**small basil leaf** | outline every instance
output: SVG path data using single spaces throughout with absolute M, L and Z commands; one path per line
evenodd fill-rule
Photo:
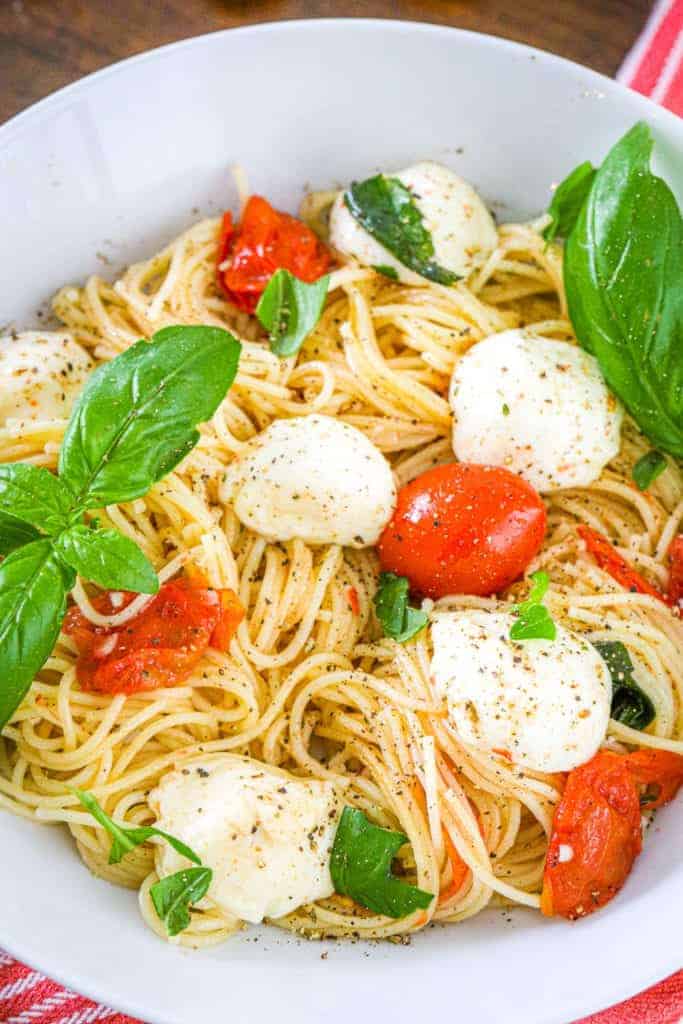
M 297 353 L 305 339 L 319 321 L 326 299 L 329 283 L 329 275 L 324 275 L 311 284 L 302 281 L 285 269 L 278 269 L 270 279 L 256 307 L 256 315 L 263 326 L 269 331 L 271 351 L 283 358 Z
M 112 844 L 109 856 L 109 864 L 118 864 L 125 855 L 154 836 L 162 837 L 177 852 L 197 865 L 201 865 L 201 860 L 191 848 L 171 835 L 152 826 L 124 827 L 117 824 L 103 809 L 96 799 L 91 793 L 78 789 L 73 790 L 84 808 L 102 825 L 112 838 Z
M 8 555 L 14 550 L 34 540 L 40 539 L 41 535 L 33 526 L 0 510 L 0 556 Z
M 422 215 L 409 189 L 398 179 L 379 174 L 360 183 L 354 183 L 344 195 L 344 202 L 352 215 L 364 229 L 405 266 L 429 280 L 445 285 L 450 285 L 459 279 L 458 275 L 437 264 L 433 259 L 435 252 L 431 235 L 424 226 Z
M 373 599 L 376 613 L 386 635 L 400 642 L 404 642 L 417 634 L 427 625 L 428 617 L 422 610 L 411 607 L 408 602 L 409 583 L 406 577 L 383 571 L 379 576 L 378 588 Z
M 634 667 L 626 646 L 621 641 L 600 641 L 593 644 L 607 665 L 612 680 L 612 694 L 611 717 L 633 728 L 642 730 L 654 720 L 656 713 L 653 703 L 633 678 Z
M 610 389 L 620 398 L 642 430 L 659 449 L 683 457 L 683 362 L 680 345 L 683 334 L 683 220 L 670 187 L 649 169 L 653 140 L 648 126 L 639 122 L 614 146 L 599 169 L 575 227 L 568 240 L 563 265 L 569 312 L 579 343 L 596 357 Z
M 75 581 L 75 575 L 71 569 L 63 565 L 50 540 L 46 538 L 32 542 L 12 552 L 0 565 L 0 730 L 6 725 L 26 694 L 36 674 L 50 655 L 58 636 L 66 610 L 66 598 Z
M 399 280 L 399 274 L 394 266 L 381 264 L 383 265 L 374 265 L 372 269 L 378 273 L 392 280 L 397 281 Z
M 550 242 L 556 237 L 568 238 L 576 223 L 584 203 L 589 193 L 597 171 L 590 162 L 586 161 L 578 166 L 560 183 L 555 191 L 548 210 L 551 220 L 542 233 L 546 241 Z
M 151 887 L 150 894 L 157 914 L 165 925 L 169 936 L 175 936 L 187 928 L 191 921 L 189 908 L 203 898 L 208 891 L 213 875 L 212 870 L 206 866 L 182 870 L 160 880 Z
M 518 618 L 511 626 L 509 635 L 511 640 L 520 641 L 535 639 L 555 640 L 557 632 L 556 626 L 546 607 L 541 603 L 548 589 L 549 583 L 549 578 L 547 573 L 542 570 L 531 575 L 532 587 L 527 600 L 514 607 L 513 611 L 517 614 Z
M 667 467 L 667 462 L 665 456 L 660 452 L 653 449 L 644 454 L 634 465 L 632 469 L 632 476 L 635 483 L 640 491 L 646 491 Z
M 26 463 L 0 464 L 0 511 L 32 525 L 49 534 L 56 534 L 68 525 L 74 497 L 67 486 L 47 469 Z
M 241 348 L 240 343 L 224 329 L 202 326 L 172 326 L 157 332 L 150 343 L 142 340 L 92 373 L 73 409 L 60 452 L 59 470 L 77 495 L 77 507 L 85 509 L 131 500 L 146 493 L 153 484 L 162 478 L 198 440 L 197 425 L 211 418 L 234 379 Z
M 401 880 L 392 874 L 392 861 L 407 840 L 405 835 L 382 828 L 371 823 L 361 811 L 347 806 L 342 812 L 331 855 L 330 870 L 335 892 L 350 897 L 357 903 L 376 913 L 399 919 L 419 910 L 428 908 L 435 896 Z
M 65 562 L 74 568 L 79 575 L 107 589 L 124 590 L 154 595 L 159 590 L 159 583 L 155 570 L 141 550 L 134 542 L 113 529 L 92 529 L 84 525 L 76 525 L 63 533 L 56 539 L 56 546 Z

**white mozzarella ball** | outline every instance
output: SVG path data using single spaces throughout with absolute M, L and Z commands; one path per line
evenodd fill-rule
M 596 359 L 574 344 L 538 337 L 528 330 L 512 329 L 489 337 L 470 348 L 454 368 L 449 399 L 454 414 L 453 449 L 458 460 L 501 466 L 523 477 L 540 492 L 591 485 L 600 475 L 604 467 L 619 452 L 622 408 L 606 386 Z
M 424 228 L 431 234 L 434 247 L 433 261 L 461 277 L 466 277 L 486 260 L 497 244 L 497 231 L 491 215 L 474 189 L 451 170 L 437 163 L 425 161 L 388 176 L 396 178 L 412 192 L 415 204 L 422 215 Z M 346 207 L 342 192 L 333 205 L 330 217 L 330 241 L 338 251 L 368 266 L 390 266 L 396 271 L 400 280 L 407 284 L 422 283 L 425 279 L 409 269 L 361 226 Z
M 396 489 L 390 466 L 378 449 L 358 429 L 330 417 L 312 414 L 307 416 L 275 421 L 251 442 L 228 470 L 221 488 L 221 500 L 233 503 L 235 513 L 241 522 L 270 540 L 283 541 L 298 538 L 312 544 L 336 543 L 353 547 L 363 547 L 376 543 L 396 505 Z
M 67 418 L 76 397 L 93 367 L 93 363 L 84 349 L 66 332 L 28 331 L 0 337 L 0 423 L 4 425 L 9 419 L 23 422 Z
M 300 906 L 330 896 L 334 891 L 328 863 L 342 805 L 331 783 L 314 780 L 300 780 L 283 771 L 243 756 L 219 754 L 191 761 L 164 776 L 150 797 L 150 805 L 157 815 L 157 827 L 178 838 L 196 852 L 203 864 L 213 869 L 213 878 L 204 905 L 214 905 L 231 917 L 253 923 L 286 915 Z M 157 848 L 157 872 L 162 878 L 189 866 L 188 861 L 165 843 Z
M 538 639 L 516 642 L 509 639 L 510 628 L 516 620 L 512 613 L 475 610 L 438 614 L 430 629 L 433 643 L 431 674 L 436 689 L 447 701 L 451 726 L 465 743 L 490 751 L 508 752 L 515 764 L 541 773 L 569 771 L 591 759 L 604 740 L 610 715 L 611 681 L 607 666 L 591 642 L 557 625 L 556 640 Z

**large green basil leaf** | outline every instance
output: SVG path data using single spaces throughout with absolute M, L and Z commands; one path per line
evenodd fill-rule
M 354 183 L 344 195 L 344 201 L 351 214 L 366 231 L 390 252 L 405 266 L 429 280 L 445 285 L 450 285 L 459 279 L 458 275 L 436 263 L 434 259 L 435 252 L 432 237 L 424 225 L 422 215 L 410 191 L 399 179 L 379 174 L 360 183 Z
M 77 495 L 77 507 L 85 509 L 131 500 L 146 493 L 152 485 L 173 469 L 200 438 L 195 426 L 210 419 L 225 395 L 236 374 L 241 347 L 239 341 L 223 329 L 205 326 L 172 326 L 157 332 L 151 342 L 141 340 L 110 362 L 94 370 L 74 407 L 60 452 L 59 470 Z
M 41 534 L 32 526 L 0 510 L 0 556 L 6 556 L 16 549 L 32 541 L 40 538 Z
M 66 598 L 75 581 L 75 575 L 71 569 L 63 565 L 50 540 L 46 538 L 28 544 L 11 553 L 0 565 L 0 729 L 6 725 L 28 690 L 34 677 L 49 656 L 57 639 L 66 608 Z
M 0 464 L 0 511 L 32 525 L 49 534 L 56 534 L 68 525 L 74 498 L 70 490 L 60 479 L 44 468 L 25 463 Z
M 581 345 L 596 356 L 608 384 L 657 447 L 683 458 L 683 220 L 670 187 L 649 169 L 653 141 L 647 125 L 638 122 L 611 150 L 598 172 L 566 248 L 564 274 L 570 316 Z
M 65 562 L 76 570 L 79 575 L 107 589 L 131 591 L 148 594 L 156 594 L 159 588 L 159 582 L 154 568 L 139 547 L 132 541 L 114 529 L 92 529 L 83 525 L 76 525 L 59 536 L 56 541 L 56 546 Z

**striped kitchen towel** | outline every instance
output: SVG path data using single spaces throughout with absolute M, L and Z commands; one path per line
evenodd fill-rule
M 644 31 L 624 62 L 617 76 L 620 81 L 683 117 L 683 0 L 660 0 L 656 4 Z

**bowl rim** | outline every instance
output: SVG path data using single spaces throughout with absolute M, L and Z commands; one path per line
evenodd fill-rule
M 327 17 L 287 19 L 223 28 L 173 41 L 118 60 L 86 75 L 50 93 L 21 110 L 0 125 L 0 152 L 15 136 L 51 110 L 58 111 L 63 102 L 82 92 L 87 92 L 93 84 L 126 72 L 128 68 L 156 60 L 181 49 L 205 45 L 223 36 L 257 36 L 275 33 L 301 33 L 325 27 L 426 35 L 449 35 L 465 41 L 467 45 L 542 60 L 547 67 L 580 72 L 583 85 L 587 82 L 606 96 L 626 96 L 635 113 L 665 126 L 681 139 L 683 153 L 683 119 L 617 80 L 580 63 L 541 48 L 506 38 L 445 24 L 390 18 Z M 606 1007 L 625 999 L 681 968 L 680 955 L 670 948 L 665 961 L 643 971 L 636 981 L 625 986 L 622 978 L 602 977 L 599 984 L 591 983 L 592 1004 L 596 996 Z M 41 958 L 35 959 L 29 948 L 3 935 L 2 944 L 7 953 L 36 970 L 49 973 L 49 978 L 87 998 L 110 1005 L 112 995 L 102 991 L 99 983 L 45 963 Z M 152 1021 L 148 1009 L 122 991 L 116 998 L 116 1010 Z M 566 1015 L 547 1009 L 552 1015 L 547 1017 L 548 1024 L 566 1024 Z M 347 970 L 349 965 L 339 963 L 336 970 Z M 154 1017 L 157 1024 L 165 1024 L 160 1018 Z M 591 1012 L 583 1008 L 578 1013 Z

